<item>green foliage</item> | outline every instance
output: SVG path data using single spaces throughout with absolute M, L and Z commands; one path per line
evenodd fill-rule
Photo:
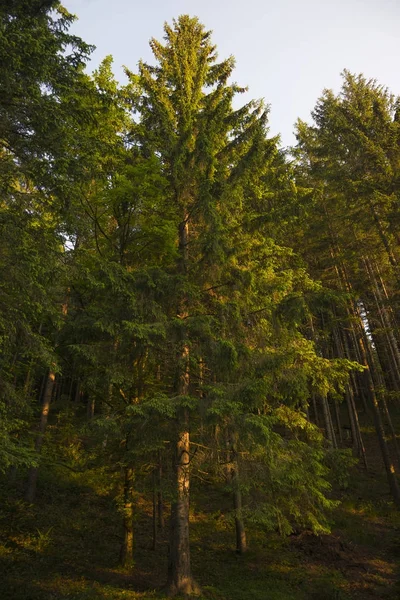
M 331 486 L 347 486 L 346 472 L 355 463 L 348 451 L 335 449 L 310 417 L 310 399 L 321 396 L 339 404 L 362 369 L 357 353 L 338 352 L 337 325 L 350 306 L 363 305 L 367 321 L 374 289 L 366 287 L 360 259 L 371 244 L 374 261 L 385 255 L 384 268 L 392 291 L 396 282 L 394 255 L 397 215 L 398 128 L 395 98 L 376 84 L 345 73 L 342 95 L 325 92 L 313 113 L 314 125 L 299 124 L 295 164 L 289 164 L 276 139 L 268 136 L 268 109 L 258 100 L 235 109 L 237 96 L 246 90 L 230 82 L 234 71 L 234 57 L 219 62 L 209 33 L 195 16 L 182 15 L 164 28 L 164 41 L 150 40 L 155 65 L 140 62 L 137 75 L 128 69 L 129 84 L 121 87 L 114 77 L 110 55 L 90 77 L 82 71 L 92 48 L 67 31 L 74 19 L 58 1 L 40 2 L 12 1 L 0 14 L 0 76 L 0 417 L 0 458 L 2 471 L 42 465 L 56 475 L 43 494 L 63 495 L 58 487 L 66 467 L 78 485 L 94 486 L 97 500 L 110 496 L 125 517 L 127 494 L 138 504 L 162 489 L 166 500 L 174 499 L 171 465 L 175 438 L 189 432 L 195 449 L 190 455 L 190 471 L 214 490 L 222 505 L 226 494 L 241 493 L 243 505 L 239 515 L 224 507 L 227 524 L 240 517 L 255 531 L 286 536 L 300 529 L 326 535 L 336 503 Z M 32 449 L 34 423 L 48 369 L 57 375 L 48 425 L 42 420 L 43 461 Z M 32 531 L 25 547 L 44 556 L 54 547 L 57 531 L 52 523 Z M 87 586 L 64 592 L 82 597 L 107 597 L 110 590 L 88 590 Z M 127 468 L 134 470 L 135 493 L 121 486 L 120 475 Z M 350 273 L 355 286 L 332 284 L 332 277 L 346 279 L 341 272 Z M 212 579 L 206 597 L 223 597 Z M 257 582 L 249 587 L 253 598 L 265 598 Z M 275 597 L 288 597 L 292 590 L 280 592 L 275 585 Z M 164 472 L 162 482 L 154 483 L 158 472 Z M 78 515 L 77 529 L 86 529 Z

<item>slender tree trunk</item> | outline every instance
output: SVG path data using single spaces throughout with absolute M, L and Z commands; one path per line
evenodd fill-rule
M 338 434 L 338 436 L 341 446 L 343 443 L 342 428 L 340 414 L 339 404 L 337 400 L 334 400 L 335 417 Z
M 89 421 L 93 419 L 94 418 L 95 410 L 95 398 L 94 396 L 90 396 L 88 397 L 87 406 L 87 418 Z
M 80 380 L 78 379 L 76 383 L 75 394 L 74 401 L 76 404 L 79 403 L 81 395 L 81 391 Z
M 314 416 L 315 422 L 318 427 L 320 427 L 320 421 L 318 412 L 316 396 L 314 392 L 312 392 L 312 400 Z
M 190 443 L 189 410 L 185 408 L 180 411 L 177 424 L 177 437 L 175 445 L 173 468 L 175 476 L 175 497 L 171 505 L 171 522 L 167 589 L 169 596 L 182 595 L 189 595 L 198 593 L 199 589 L 192 576 L 191 570 L 189 526 L 190 484 Z M 177 358 L 178 366 L 176 391 L 179 396 L 189 395 L 190 374 L 189 365 L 189 346 L 186 339 L 186 332 L 183 336 Z M 187 273 L 189 233 L 189 216 L 186 212 L 182 221 L 179 226 L 179 249 L 180 257 L 179 270 L 182 275 Z M 187 298 L 183 297 L 180 302 L 177 313 L 178 318 L 185 319 L 188 315 Z
M 368 466 L 365 448 L 363 440 L 359 423 L 357 410 L 355 402 L 354 395 L 352 388 L 349 386 L 348 390 L 349 408 L 349 412 L 352 414 L 353 418 L 355 433 L 355 441 L 357 445 L 358 455 L 362 457 L 366 469 L 368 472 Z
M 321 399 L 322 406 L 324 419 L 325 431 L 326 436 L 329 441 L 335 449 L 337 447 L 335 435 L 333 429 L 331 417 L 329 404 L 326 396 L 322 396 Z
M 383 394 L 381 400 L 383 409 L 386 419 L 391 435 L 393 445 L 397 460 L 397 465 L 400 466 L 400 452 L 397 440 L 396 434 L 393 423 L 387 403 Z
M 47 424 L 50 405 L 55 383 L 56 375 L 54 370 L 50 369 L 47 379 L 44 391 L 39 426 L 39 431 L 35 441 L 35 449 L 37 454 L 40 454 Z M 28 478 L 27 488 L 25 497 L 27 502 L 33 503 L 35 499 L 38 473 L 38 466 L 30 467 Z
M 357 389 L 356 379 L 354 373 L 350 373 L 350 382 L 346 387 L 346 391 L 345 396 L 349 417 L 352 436 L 353 451 L 359 456 L 362 457 L 366 470 L 368 471 L 368 467 L 365 449 L 361 433 L 358 416 L 357 409 L 355 402 L 353 388 Z M 353 358 L 349 348 L 346 331 L 342 331 L 338 328 L 334 328 L 334 337 L 339 357 L 351 359 Z
M 365 349 L 364 341 L 361 336 L 359 340 L 359 345 L 362 356 L 363 364 L 365 368 L 364 375 L 367 381 L 370 398 L 370 402 L 377 435 L 386 472 L 390 489 L 395 505 L 400 509 L 400 490 L 396 476 L 395 468 L 391 459 L 385 437 L 385 435 L 379 404 L 376 394 L 373 380 L 367 358 L 367 353 Z
M 155 550 L 157 546 L 157 472 L 156 467 L 153 472 L 153 494 L 152 505 L 153 503 L 152 510 L 152 526 L 153 532 L 152 549 Z
M 337 442 L 336 436 L 333 424 L 332 414 L 329 402 L 327 397 L 325 397 L 328 411 L 329 421 L 333 443 L 333 447 L 336 448 L 338 447 Z
M 124 472 L 124 485 L 123 508 L 123 540 L 120 552 L 120 564 L 126 567 L 133 565 L 134 538 L 133 521 L 133 501 L 134 479 L 134 471 L 132 467 L 125 467 Z
M 32 382 L 32 362 L 31 362 L 28 368 L 26 375 L 24 386 L 24 395 L 27 396 L 30 394 Z
M 232 487 L 234 514 L 235 522 L 236 544 L 236 552 L 239 554 L 243 554 L 247 549 L 247 541 L 245 528 L 243 519 L 242 506 L 242 494 L 240 484 L 239 468 L 237 454 L 237 441 L 235 435 L 231 435 L 228 439 L 228 467 L 227 472 L 228 480 Z
M 157 481 L 157 517 L 158 527 L 162 532 L 164 528 L 164 505 L 163 501 L 162 480 L 162 455 L 160 449 L 158 452 Z
M 375 392 L 374 382 L 370 369 L 373 366 L 368 363 L 364 339 L 366 337 L 361 317 L 357 309 L 353 308 L 351 312 L 349 321 L 355 323 L 360 335 L 357 335 L 354 325 L 351 329 L 354 340 L 354 347 L 359 356 L 358 360 L 365 368 L 363 375 L 366 382 L 366 386 L 375 426 L 390 489 L 395 505 L 400 509 L 400 489 L 397 480 L 394 466 L 389 453 L 386 441 L 378 399 Z M 341 263 L 335 259 L 333 249 L 332 254 L 339 281 L 344 284 L 344 289 L 351 294 L 352 288 L 345 269 Z M 397 269 L 397 264 L 385 237 L 376 211 L 372 205 L 375 221 L 377 226 L 393 267 Z M 335 239 L 335 234 L 331 231 L 332 239 Z M 354 315 L 353 319 L 350 318 Z

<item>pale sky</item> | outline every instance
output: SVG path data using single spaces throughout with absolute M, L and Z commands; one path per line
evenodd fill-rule
M 331 88 L 339 92 L 341 71 L 345 68 L 352 72 L 376 79 L 396 94 L 400 95 L 400 0 L 137 0 L 63 0 L 67 9 L 79 17 L 71 31 L 97 47 L 88 69 L 93 70 L 103 57 L 109 54 L 114 56 L 114 71 L 119 81 L 124 82 L 122 64 L 135 71 L 140 58 L 152 63 L 152 56 L 148 44 L 150 38 L 162 39 L 164 21 L 170 22 L 181 14 L 198 16 L 207 29 L 213 30 L 213 41 L 217 46 L 220 60 L 232 54 L 236 57 L 236 68 L 233 78 L 240 86 L 249 86 L 249 92 L 243 100 L 262 98 L 271 105 L 270 130 L 272 134 L 281 133 L 282 146 L 294 144 L 293 126 L 298 117 L 310 121 L 310 113 L 324 88 Z

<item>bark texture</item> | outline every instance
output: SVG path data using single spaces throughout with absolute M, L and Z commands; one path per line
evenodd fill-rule
M 56 375 L 54 370 L 50 370 L 48 374 L 45 386 L 41 411 L 39 426 L 39 431 L 35 441 L 35 449 L 38 455 L 40 454 L 47 425 L 51 401 L 55 383 Z M 35 499 L 36 495 L 38 472 L 39 467 L 35 466 L 30 468 L 28 478 L 27 488 L 25 497 L 27 502 L 33 503 Z

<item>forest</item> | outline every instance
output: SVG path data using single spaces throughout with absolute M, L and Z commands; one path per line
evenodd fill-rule
M 152 63 L 130 57 L 124 85 L 115 80 L 111 55 L 90 75 L 87 68 L 93 47 L 70 32 L 74 18 L 58 0 L 10 0 L 0 5 L 0 559 L 1 600 L 106 600 L 193 597 L 215 600 L 367 600 L 399 597 L 400 521 L 400 235 L 400 99 L 373 78 L 343 70 L 340 93 L 322 90 L 308 122 L 297 120 L 295 146 L 284 149 L 268 129 L 269 106 L 260 100 L 239 101 L 246 88 L 235 83 L 235 58 L 219 58 L 211 32 L 194 16 L 182 15 L 164 25 L 164 38 L 150 40 Z

